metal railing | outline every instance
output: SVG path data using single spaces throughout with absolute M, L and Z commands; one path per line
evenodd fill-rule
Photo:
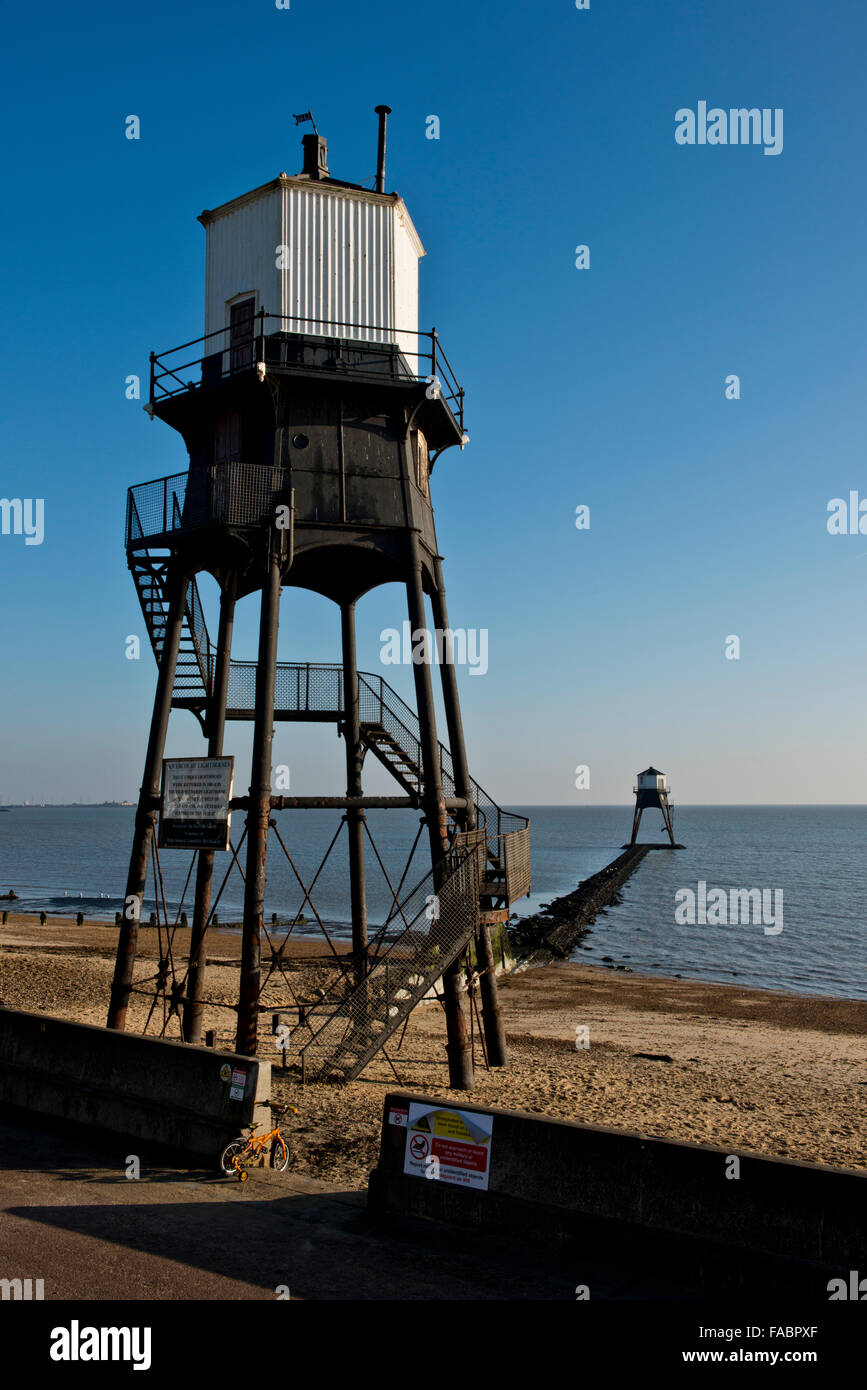
M 485 839 L 488 865 L 502 869 L 511 902 L 529 892 L 529 818 L 501 809 L 471 776 L 470 787 L 478 829 Z M 277 663 L 275 693 L 275 714 L 320 714 L 334 719 L 345 713 L 344 669 L 337 663 Z M 359 702 L 361 724 L 380 725 L 392 736 L 423 778 L 420 725 L 417 714 L 380 675 L 359 671 Z M 227 705 L 231 711 L 254 711 L 255 703 L 256 662 L 231 661 Z M 445 797 L 459 797 L 451 751 L 439 741 L 440 771 Z
M 505 871 L 506 900 L 509 904 L 529 894 L 531 887 L 531 873 L 529 820 L 525 825 L 507 832 L 503 836 L 502 860 Z
M 209 465 L 195 474 L 178 474 L 136 485 L 128 490 L 127 519 L 125 545 L 130 546 L 178 531 L 188 531 L 215 524 L 259 526 L 273 522 L 277 505 L 286 500 L 289 474 L 285 469 L 238 462 L 224 462 Z
M 529 892 L 529 818 L 501 809 L 471 776 L 470 787 L 479 832 L 483 832 L 487 847 L 488 862 L 504 870 L 512 901 Z M 335 718 L 345 713 L 344 669 L 337 663 L 278 663 L 275 690 L 275 714 L 318 713 Z M 361 724 L 380 725 L 392 736 L 423 778 L 420 726 L 417 714 L 380 675 L 368 672 L 359 672 L 359 700 Z M 236 711 L 254 711 L 256 663 L 232 661 L 230 667 L 228 707 Z M 445 797 L 459 797 L 451 751 L 439 741 L 440 770 Z
M 381 377 L 384 373 L 400 379 L 426 383 L 448 406 L 464 431 L 464 391 L 441 344 L 437 330 L 424 331 L 346 321 L 273 314 L 261 309 L 250 323 L 250 333 L 239 338 L 236 325 L 218 329 L 170 349 L 150 354 L 150 406 L 185 392 L 213 385 L 240 372 L 266 369 L 270 365 L 317 372 L 351 372 L 355 375 Z M 406 350 L 405 340 L 414 340 L 418 345 L 415 351 Z
M 209 694 L 214 690 L 214 671 L 215 657 L 212 653 L 210 639 L 198 588 L 194 576 L 188 584 L 185 608 L 185 621 L 191 635 L 198 665 L 204 687 Z
M 320 663 L 278 663 L 276 672 L 274 713 L 315 713 L 336 717 L 344 711 L 343 670 L 340 665 Z M 232 711 L 254 711 L 257 662 L 232 660 L 230 666 L 227 706 Z
M 369 722 L 380 722 L 400 740 L 401 730 L 412 742 L 412 747 L 418 750 L 417 763 L 421 767 L 420 723 L 417 715 L 381 676 L 359 671 L 359 680 L 363 723 L 366 710 L 374 716 Z M 480 828 L 484 828 L 488 839 L 492 841 L 509 832 L 529 826 L 528 818 L 503 811 L 474 779 L 470 778 L 473 799 Z M 451 752 L 445 745 L 439 742 L 441 775 L 445 795 L 451 797 L 459 795 Z
M 128 489 L 127 514 L 125 544 L 129 545 L 180 529 L 188 476 L 185 472 L 146 482 Z

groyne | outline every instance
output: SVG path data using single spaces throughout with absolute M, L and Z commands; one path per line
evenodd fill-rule
M 652 847 L 645 844 L 639 844 L 628 848 L 602 869 L 582 882 L 575 891 L 554 900 L 538 913 L 509 925 L 509 935 L 513 953 L 518 963 L 541 965 L 568 958 L 600 911 L 618 901 L 623 883 L 629 878 Z

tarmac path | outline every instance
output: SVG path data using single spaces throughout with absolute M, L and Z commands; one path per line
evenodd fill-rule
M 139 1179 L 126 1177 L 127 1160 L 136 1144 L 106 1136 L 66 1132 L 7 1110 L 0 1115 L 0 1278 L 43 1279 L 45 1300 L 275 1300 L 279 1297 L 303 1300 L 575 1300 L 576 1284 L 590 1284 L 595 1298 L 630 1299 L 679 1293 L 661 1289 L 650 1268 L 643 1275 L 580 1264 L 566 1251 L 533 1248 L 420 1222 L 375 1224 L 366 1212 L 366 1194 L 301 1176 L 256 1169 L 244 1185 L 214 1172 L 143 1164 Z

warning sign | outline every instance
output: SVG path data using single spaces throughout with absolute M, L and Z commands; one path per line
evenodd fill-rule
M 486 1190 L 488 1189 L 492 1140 L 493 1116 L 411 1102 L 408 1115 L 404 1170 L 405 1174 Z
M 408 1119 L 408 1110 L 401 1108 L 393 1108 L 389 1110 L 388 1122 L 391 1125 L 406 1127 Z
M 193 847 L 225 850 L 229 848 L 230 816 L 229 804 L 232 796 L 234 758 L 164 759 L 159 828 L 159 846 L 164 849 Z
M 416 1160 L 422 1160 L 427 1157 L 430 1152 L 430 1141 L 426 1136 L 419 1134 L 410 1136 L 409 1149 L 411 1157 Z

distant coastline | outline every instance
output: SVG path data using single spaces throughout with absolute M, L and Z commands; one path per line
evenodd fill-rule
M 37 802 L 7 803 L 0 807 L 0 811 L 7 811 L 28 809 L 86 809 L 115 807 L 120 808 L 133 808 L 136 803 L 129 801 L 103 801 L 92 803 L 51 803 Z
M 757 802 L 753 803 L 731 802 L 706 802 L 696 803 L 680 801 L 677 810 L 744 810 L 748 811 L 763 810 L 863 809 L 867 807 L 867 802 Z M 0 804 L 0 810 L 43 809 L 135 808 L 136 801 L 105 800 L 93 802 L 58 803 L 35 801 L 17 803 L 7 802 Z M 520 802 L 515 798 L 503 798 L 510 806 L 517 807 L 525 811 L 542 810 L 562 810 L 579 809 L 579 804 L 573 801 L 536 803 Z M 580 809 L 597 811 L 633 809 L 634 799 L 621 802 L 580 802 Z M 335 790 L 334 795 L 340 794 Z

